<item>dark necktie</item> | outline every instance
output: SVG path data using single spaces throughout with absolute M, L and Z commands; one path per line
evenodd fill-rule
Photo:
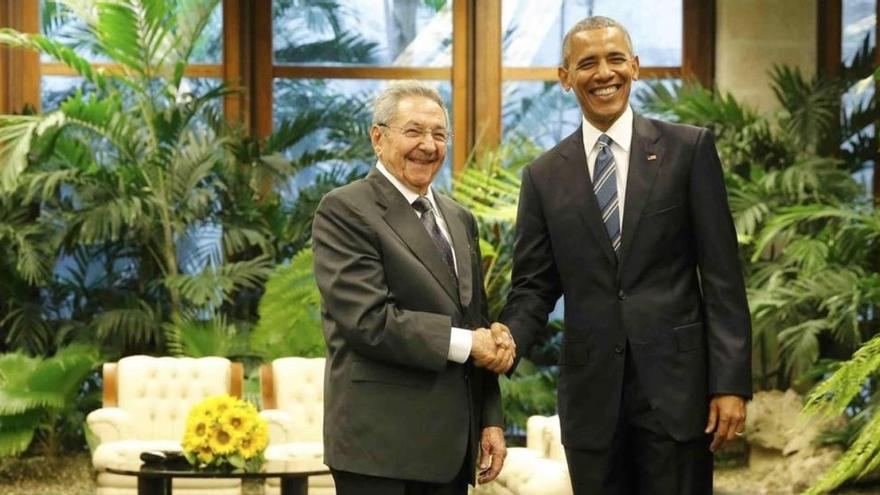
M 420 213 L 420 220 L 426 230 L 429 234 L 444 260 L 447 264 L 454 278 L 456 275 L 452 250 L 450 245 L 442 233 L 437 222 L 431 203 L 425 196 L 419 196 L 412 204 L 413 208 Z
M 602 218 L 613 249 L 617 253 L 621 243 L 621 235 L 615 161 L 610 148 L 611 138 L 603 133 L 598 139 L 599 151 L 594 165 L 593 185 L 595 194 L 602 214 Z

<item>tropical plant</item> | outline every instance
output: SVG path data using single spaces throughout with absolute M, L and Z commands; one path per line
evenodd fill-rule
M 861 479 L 877 472 L 880 462 L 880 413 L 877 379 L 880 374 L 880 317 L 877 312 L 880 304 L 880 210 L 867 207 L 858 212 L 835 210 L 822 212 L 824 217 L 840 221 L 838 242 L 850 252 L 863 253 L 856 256 L 867 256 L 866 264 L 870 271 L 866 273 L 860 270 L 852 286 L 843 288 L 840 293 L 832 295 L 829 307 L 849 307 L 851 324 L 856 326 L 854 333 L 873 336 L 858 349 L 849 360 L 840 364 L 827 379 L 816 386 L 809 396 L 803 410 L 803 415 L 839 415 L 845 413 L 853 417 L 847 432 L 848 447 L 844 455 L 809 489 L 808 494 L 825 493 L 848 481 Z M 797 215 L 781 226 L 783 230 L 788 222 L 815 221 L 818 215 Z M 864 79 L 871 85 L 880 80 L 880 68 L 875 68 L 872 75 Z M 862 51 L 867 51 L 867 40 Z M 880 149 L 875 140 L 876 149 Z
M 47 358 L 30 357 L 22 353 L 0 354 L 0 456 L 17 455 L 27 450 L 36 439 L 38 451 L 49 454 L 57 454 L 63 441 L 59 432 L 71 432 L 71 427 L 60 427 L 71 415 L 75 418 L 84 419 L 76 413 L 78 396 L 83 393 L 80 387 L 99 361 L 97 348 L 75 344 L 61 349 L 54 356 Z
M 876 394 L 876 389 L 866 387 L 866 383 L 875 380 L 880 370 L 880 334 L 863 345 L 850 360 L 843 363 L 830 377 L 815 388 L 808 398 L 803 411 L 803 415 L 840 415 L 847 411 L 854 400 L 867 394 Z M 862 420 L 860 430 L 852 443 L 844 454 L 810 489 L 807 493 L 812 494 L 826 493 L 851 479 L 858 479 L 875 472 L 880 465 L 880 417 L 877 406 L 876 395 L 868 397 L 872 402 L 871 406 L 862 410 L 860 416 Z
M 259 310 L 260 319 L 251 335 L 251 348 L 268 361 L 285 356 L 322 357 L 326 355 L 326 349 L 323 338 L 319 291 L 312 270 L 313 258 L 311 249 L 308 247 L 297 254 L 289 264 L 280 266 L 274 271 L 266 284 L 266 292 L 260 301 Z
M 472 157 L 467 168 L 458 174 L 454 180 L 453 197 L 471 211 L 478 220 L 485 287 L 487 294 L 490 321 L 496 321 L 505 303 L 510 288 L 513 257 L 514 227 L 519 194 L 521 169 L 537 156 L 540 150 L 530 139 L 514 136 L 497 148 Z M 527 356 L 522 358 L 512 377 L 500 379 L 505 417 L 510 424 L 523 429 L 529 416 L 537 414 L 548 415 L 555 411 L 555 391 L 558 372 L 558 353 L 561 324 L 552 322 L 535 340 L 535 344 Z
M 120 353 L 162 350 L 168 341 L 176 352 L 239 351 L 234 343 L 208 343 L 209 336 L 223 340 L 249 330 L 264 283 L 276 263 L 292 256 L 308 241 L 310 220 L 320 192 L 350 180 L 356 173 L 341 161 L 363 161 L 369 150 L 342 130 L 352 125 L 351 112 L 340 99 L 279 124 L 277 132 L 265 140 L 254 138 L 218 115 L 221 99 L 237 89 L 219 84 L 194 94 L 183 74 L 210 15 L 220 0 L 140 0 L 87 3 L 77 0 L 54 2 L 67 18 L 78 18 L 82 27 L 71 46 L 45 36 L 0 29 L 0 43 L 39 51 L 68 66 L 85 80 L 87 91 L 77 91 L 45 114 L 0 117 L 0 245 L 9 255 L 0 270 L 14 272 L 22 287 L 0 310 L 0 324 L 7 333 L 6 344 L 44 353 L 63 342 L 86 338 L 109 344 Z M 305 190 L 295 198 L 285 196 L 289 181 L 319 163 L 330 163 Z M 113 73 L 93 68 L 73 47 L 84 47 L 119 65 Z M 319 135 L 326 139 L 317 150 L 303 143 Z
M 844 161 L 828 153 L 820 143 L 834 141 L 837 148 L 860 135 L 837 137 L 834 120 L 843 91 L 849 86 L 847 81 L 806 80 L 797 69 L 776 66 L 770 74 L 781 108 L 770 118 L 756 113 L 729 95 L 690 84 L 670 86 L 653 82 L 637 98 L 650 111 L 671 120 L 710 127 L 717 136 L 718 148 L 724 164 L 732 212 L 741 244 L 754 327 L 759 387 L 785 387 L 803 377 L 821 356 L 843 358 L 849 356 L 864 339 L 877 331 L 877 323 L 871 323 L 872 304 L 866 296 L 863 275 L 876 272 L 876 250 L 853 239 L 843 242 L 841 229 L 851 217 L 861 216 L 869 202 L 862 187 L 851 177 L 852 161 L 865 162 L 869 155 L 852 153 Z M 865 147 L 856 143 L 854 150 Z

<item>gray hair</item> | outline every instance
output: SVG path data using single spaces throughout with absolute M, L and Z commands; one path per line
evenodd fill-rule
M 396 117 L 399 102 L 404 98 L 414 96 L 427 98 L 438 104 L 444 112 L 448 124 L 448 113 L 444 102 L 438 90 L 435 88 L 423 82 L 415 80 L 403 80 L 390 83 L 387 88 L 377 95 L 373 103 L 373 125 L 386 124 Z
M 563 65 L 567 66 L 571 50 L 571 40 L 573 36 L 581 32 L 607 28 L 618 28 L 624 35 L 631 55 L 634 53 L 632 40 L 626 28 L 618 22 L 610 18 L 602 16 L 592 16 L 581 20 L 574 25 L 566 34 L 563 41 L 562 56 L 562 61 Z

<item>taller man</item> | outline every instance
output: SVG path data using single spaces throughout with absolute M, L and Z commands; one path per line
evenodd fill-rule
M 564 296 L 565 314 L 558 396 L 562 435 L 575 494 L 710 494 L 712 490 L 712 453 L 742 429 L 750 390 L 750 322 L 734 230 L 714 138 L 706 129 L 660 122 L 635 114 L 628 104 L 632 83 L 638 76 L 639 62 L 626 29 L 611 18 L 591 17 L 578 22 L 565 36 L 559 78 L 564 89 L 573 91 L 583 112 L 582 126 L 523 170 L 518 213 L 512 289 L 501 319 L 510 329 L 521 353 L 528 348 L 560 296 Z
M 480 446 L 481 483 L 497 477 L 506 454 L 497 374 L 511 367 L 514 351 L 508 335 L 480 328 L 488 324 L 476 222 L 468 211 L 430 187 L 445 158 L 450 136 L 446 111 L 438 91 L 412 80 L 391 85 L 376 98 L 370 138 L 379 161 L 366 178 L 329 192 L 318 207 L 313 228 L 314 270 L 322 299 L 324 332 L 328 350 L 325 380 L 325 409 L 324 428 L 325 462 L 331 469 L 339 495 L 464 495 L 475 476 L 475 467 Z

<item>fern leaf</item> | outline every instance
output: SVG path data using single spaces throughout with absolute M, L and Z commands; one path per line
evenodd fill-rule
M 867 378 L 872 374 L 880 370 L 880 335 L 877 335 L 865 344 L 829 378 L 818 385 L 810 394 L 805 403 L 803 414 L 807 416 L 817 414 L 829 415 L 840 414 L 860 391 Z
M 320 297 L 312 270 L 312 252 L 309 248 L 301 250 L 288 265 L 278 267 L 266 282 L 266 291 L 259 303 L 259 312 L 260 318 L 251 336 L 251 347 L 268 360 L 285 356 L 317 357 L 326 355 L 321 324 L 320 309 Z
M 853 444 L 847 450 L 841 458 L 807 491 L 805 495 L 816 495 L 825 493 L 837 487 L 847 480 L 860 477 L 872 472 L 880 460 L 880 414 L 875 413 L 864 427 Z

